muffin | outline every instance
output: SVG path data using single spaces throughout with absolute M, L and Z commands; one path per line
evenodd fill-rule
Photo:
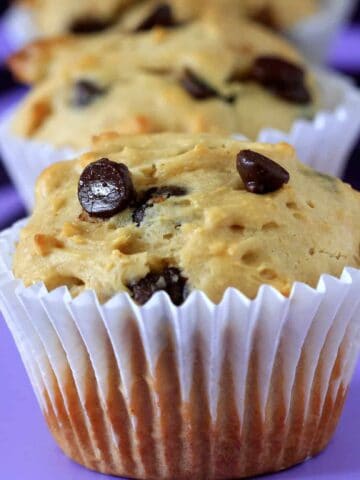
M 321 175 L 298 162 L 291 146 L 237 142 L 221 136 L 168 134 L 124 137 L 111 134 L 99 139 L 98 151 L 47 169 L 38 180 L 36 210 L 19 236 L 19 226 L 0 236 L 0 305 L 20 350 L 43 411 L 55 439 L 68 456 L 91 469 L 125 477 L 151 479 L 214 479 L 239 478 L 284 469 L 320 452 L 332 437 L 344 402 L 358 350 L 359 318 L 360 270 L 343 267 L 359 267 L 359 194 L 337 179 Z M 8 267 L 14 247 L 13 278 Z
M 113 0 L 100 3 L 90 0 L 71 2 L 67 0 L 59 5 L 47 0 L 28 0 L 19 2 L 10 10 L 5 21 L 5 32 L 9 46 L 15 51 L 34 39 L 70 33 L 84 35 L 114 29 L 125 31 L 147 28 L 155 21 L 164 26 L 172 26 L 176 23 L 182 23 L 202 19 L 249 19 L 284 34 L 314 63 L 325 64 L 331 43 L 336 35 L 346 23 L 357 0 L 293 0 L 289 2 L 284 0 L 200 0 L 193 2 L 186 0 L 175 0 L 164 2 L 158 0 L 136 1 Z
M 92 136 L 113 128 L 126 134 L 150 133 L 167 131 L 196 133 L 201 132 L 240 133 L 254 139 L 262 128 L 270 126 L 284 131 L 289 130 L 296 118 L 311 117 L 315 114 L 318 99 L 314 78 L 296 51 L 280 38 L 251 23 L 207 22 L 180 26 L 174 29 L 159 29 L 127 35 L 110 33 L 83 39 L 72 37 L 40 42 L 30 46 L 10 59 L 10 67 L 19 78 L 36 84 L 16 112 L 12 130 L 17 136 L 47 143 L 58 147 L 69 146 L 77 149 L 88 147 Z M 239 28 L 242 36 L 236 34 Z
M 334 179 L 317 173 L 298 163 L 290 146 L 255 145 L 250 147 L 286 168 L 292 180 L 275 194 L 266 196 L 249 193 L 235 168 L 237 150 L 248 150 L 247 146 L 222 137 L 160 135 L 153 137 L 121 137 L 112 133 L 103 135 L 99 142 L 108 142 L 105 154 L 86 154 L 76 162 L 60 163 L 46 170 L 38 180 L 36 206 L 30 222 L 24 230 L 15 255 L 14 269 L 16 277 L 24 279 L 26 286 L 41 280 L 50 289 L 66 284 L 71 292 L 77 294 L 86 289 L 95 290 L 103 303 L 120 291 L 130 291 L 127 286 L 166 266 L 176 268 L 187 281 L 186 290 L 200 289 L 214 302 L 220 302 L 227 287 L 235 287 L 250 298 L 255 298 L 262 283 L 269 283 L 288 296 L 293 283 L 298 280 L 315 287 L 322 273 L 339 276 L 345 266 L 358 266 L 357 252 L 359 240 L 357 214 L 359 195 L 349 187 Z M 109 210 L 98 211 L 87 179 L 100 172 L 95 181 L 101 183 L 101 169 L 112 171 L 111 162 L 125 163 L 133 179 L 126 206 L 119 214 L 109 202 Z M 101 160 L 92 174 L 92 162 L 107 155 L 111 160 Z M 79 187 L 79 199 L 76 192 L 80 174 L 84 175 L 84 185 Z M 82 188 L 89 198 L 82 199 Z M 96 274 L 93 266 L 96 255 Z
M 247 17 L 273 28 L 280 30 L 289 30 L 297 24 L 305 20 L 319 12 L 320 6 L 320 0 L 315 0 L 293 1 L 289 4 L 288 0 L 243 0 L 245 13 Z
M 318 9 L 318 0 L 293 0 L 290 7 L 285 0 L 200 0 L 193 2 L 186 0 L 175 0 L 164 2 L 157 0 L 144 1 L 134 0 L 113 0 L 101 3 L 95 0 L 82 0 L 75 2 L 68 0 L 61 2 L 61 6 L 49 0 L 24 0 L 23 5 L 29 7 L 39 32 L 44 36 L 51 36 L 65 33 L 84 34 L 102 31 L 117 25 L 124 29 L 135 28 L 143 24 L 155 12 L 160 12 L 170 8 L 176 21 L 189 21 L 210 15 L 219 16 L 234 16 L 254 19 L 259 22 L 280 29 L 285 29 L 314 14 Z

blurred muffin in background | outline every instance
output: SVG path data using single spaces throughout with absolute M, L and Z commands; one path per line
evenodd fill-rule
M 301 56 L 284 39 L 253 23 L 239 20 L 226 21 L 182 23 L 175 28 L 159 28 L 128 34 L 113 31 L 80 38 L 72 36 L 40 41 L 27 47 L 9 60 L 10 67 L 20 80 L 33 84 L 33 88 L 16 110 L 12 130 L 14 134 L 25 139 L 40 141 L 58 147 L 68 146 L 77 149 L 89 147 L 92 136 L 113 129 L 127 134 L 150 133 L 167 131 L 196 133 L 203 132 L 240 133 L 254 139 L 263 127 L 272 127 L 287 132 L 297 118 L 312 118 L 317 109 L 318 97 L 314 79 Z
M 287 0 L 172 0 L 165 1 L 153 0 L 142 1 L 136 0 L 108 0 L 104 2 L 96 0 L 64 0 L 58 3 L 51 0 L 24 0 L 18 4 L 28 7 L 40 36 L 51 36 L 66 33 L 84 34 L 101 31 L 117 25 L 124 29 L 145 27 L 149 16 L 157 16 L 160 21 L 166 22 L 171 11 L 175 21 L 190 21 L 200 17 L 213 16 L 248 17 L 272 27 L 282 30 L 291 26 L 316 12 L 318 7 L 318 0 L 292 0 L 289 5 Z

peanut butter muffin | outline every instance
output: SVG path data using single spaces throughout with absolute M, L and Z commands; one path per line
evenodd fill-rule
M 38 180 L 36 209 L 24 228 L 18 225 L 0 235 L 0 307 L 15 339 L 45 417 L 57 443 L 70 458 L 87 467 L 103 473 L 146 480 L 214 480 L 250 477 L 287 468 L 322 452 L 332 437 L 342 410 L 359 349 L 360 315 L 360 275 L 359 264 L 359 194 L 337 179 L 319 174 L 299 162 L 291 146 L 233 141 L 227 136 L 171 134 L 126 137 L 110 132 L 96 139 L 96 150 L 75 160 L 51 166 Z
M 38 181 L 35 211 L 23 232 L 15 254 L 14 273 L 28 285 L 42 280 L 50 290 L 65 284 L 75 296 L 86 289 L 94 289 L 103 303 L 118 292 L 127 292 L 142 305 L 156 291 L 165 289 L 176 304 L 181 304 L 192 290 L 202 290 L 213 302 L 220 302 L 227 287 L 234 287 L 253 299 L 262 284 L 270 284 L 287 296 L 296 280 L 314 287 L 323 273 L 339 276 L 345 266 L 359 266 L 359 194 L 337 179 L 319 174 L 298 162 L 292 148 L 286 144 L 272 145 L 235 142 L 226 137 L 166 134 L 151 136 L 123 137 L 113 133 L 98 139 L 97 152 L 86 154 L 77 160 L 56 164 L 45 171 Z
M 12 130 L 18 136 L 47 143 L 57 147 L 68 146 L 79 149 L 88 147 L 92 136 L 113 128 L 125 134 L 151 133 L 167 131 L 196 133 L 200 132 L 241 133 L 254 139 L 263 127 L 272 127 L 288 132 L 295 119 L 312 117 L 316 110 L 318 98 L 314 79 L 298 53 L 282 39 L 253 23 L 223 22 L 208 22 L 194 23 L 171 29 L 158 28 L 134 34 L 107 33 L 85 39 L 72 37 L 40 42 L 28 47 L 10 60 L 10 65 L 19 78 L 36 85 L 16 112 Z
M 171 26 L 173 22 L 182 22 L 210 16 L 217 17 L 222 16 L 251 18 L 259 22 L 278 29 L 287 29 L 302 20 L 314 14 L 318 8 L 318 0 L 292 0 L 290 5 L 287 0 L 198 0 L 194 2 L 187 0 L 171 0 L 167 1 L 155 0 L 140 1 L 136 0 L 108 0 L 104 2 L 93 0 L 79 0 L 75 2 L 70 0 L 64 0 L 60 4 L 50 0 L 25 0 L 21 3 L 30 9 L 40 34 L 44 36 L 51 36 L 66 33 L 87 34 L 105 30 L 116 26 L 126 30 L 148 26 L 155 21 L 159 24 Z

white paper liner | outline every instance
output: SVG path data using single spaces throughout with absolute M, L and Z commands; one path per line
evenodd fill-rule
M 12 118 L 12 113 L 0 121 L 0 152 L 5 167 L 11 179 L 22 199 L 26 207 L 30 212 L 34 203 L 34 194 L 36 181 L 41 172 L 46 168 L 54 163 L 64 160 L 69 160 L 76 157 L 80 153 L 69 147 L 59 148 L 55 148 L 51 145 L 40 142 L 27 140 L 13 135 L 10 130 L 10 126 Z
M 296 282 L 288 299 L 264 284 L 255 300 L 250 300 L 234 289 L 228 289 L 220 305 L 215 305 L 199 292 L 193 292 L 182 307 L 175 307 L 165 293 L 158 293 L 143 307 L 136 306 L 127 294 L 119 294 L 104 305 L 100 305 L 94 292 L 89 291 L 72 300 L 66 287 L 48 293 L 42 283 L 27 288 L 11 274 L 11 258 L 23 221 L 0 235 L 0 307 L 14 337 L 42 409 L 57 440 L 67 454 L 84 465 L 103 472 L 138 478 L 234 478 L 282 469 L 316 454 L 326 446 L 335 428 L 355 365 L 360 343 L 360 270 L 345 268 L 340 279 L 327 275 L 321 276 L 317 290 Z
M 302 51 L 307 58 L 313 62 L 322 64 L 326 63 L 327 58 L 331 44 L 337 34 L 345 24 L 349 18 L 357 2 L 356 0 L 321 0 L 321 7 L 319 12 L 315 15 L 299 23 L 289 31 L 287 33 L 288 38 L 296 44 Z
M 336 176 L 340 176 L 344 169 L 349 155 L 357 139 L 360 129 L 360 93 L 345 77 L 316 69 L 315 74 L 320 87 L 321 95 L 320 103 L 323 107 L 311 121 L 300 119 L 295 121 L 289 133 L 270 128 L 263 128 L 258 137 L 258 141 L 268 143 L 288 142 L 296 148 L 299 157 L 302 162 L 321 172 Z M 12 119 L 12 112 L 0 122 L 0 152 L 3 158 L 4 164 L 9 174 L 29 211 L 33 209 L 34 199 L 34 187 L 38 176 L 47 167 L 60 160 L 71 159 L 84 152 L 76 151 L 71 148 L 55 148 L 49 144 L 29 140 L 15 136 L 11 131 L 10 126 Z M 243 135 L 234 135 L 235 139 L 244 140 Z
M 20 49 L 33 40 L 39 37 L 38 30 L 33 18 L 31 11 L 31 9 L 24 6 L 14 5 L 6 12 L 1 23 L 2 29 L 1 34 L 4 41 L 8 47 L 8 55 Z

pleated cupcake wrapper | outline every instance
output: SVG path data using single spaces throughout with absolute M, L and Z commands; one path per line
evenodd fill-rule
M 300 22 L 296 26 L 285 32 L 289 39 L 297 45 L 311 61 L 318 63 L 325 63 L 330 46 L 333 39 L 336 34 L 347 21 L 356 4 L 356 0 L 321 0 L 320 11 L 311 17 Z M 27 43 L 35 39 L 40 36 L 38 31 L 30 9 L 22 6 L 17 6 L 10 8 L 3 23 L 3 43 L 7 46 L 8 54 L 21 48 Z
M 36 141 L 29 140 L 13 135 L 10 130 L 10 126 L 13 114 L 8 114 L 0 122 L 0 152 L 3 163 L 11 179 L 22 199 L 27 209 L 31 211 L 34 204 L 36 180 L 43 170 L 55 163 L 59 161 L 72 159 L 83 152 L 68 147 L 60 148 L 56 148 L 52 145 Z
M 360 129 L 360 92 L 346 79 L 339 75 L 316 69 L 315 74 L 317 78 L 321 95 L 321 103 L 323 107 L 311 121 L 302 119 L 295 121 L 289 133 L 270 128 L 263 128 L 258 137 L 258 141 L 268 143 L 288 142 L 296 148 L 299 157 L 302 162 L 324 173 L 338 176 L 343 172 L 349 155 L 357 139 Z M 11 132 L 11 121 L 14 113 L 10 112 L 0 120 L 0 151 L 6 168 L 11 178 L 29 211 L 33 209 L 34 199 L 34 189 L 37 178 L 45 168 L 58 161 L 74 158 L 85 151 L 76 151 L 71 148 L 56 148 L 49 144 L 26 139 L 15 135 Z M 245 136 L 240 135 L 233 135 L 235 139 L 244 140 Z
M 340 280 L 324 274 L 316 290 L 300 283 L 295 284 L 290 297 L 286 298 L 269 286 L 262 286 L 256 300 L 249 300 L 236 290 L 228 289 L 220 305 L 214 305 L 200 292 L 193 292 L 182 307 L 175 307 L 164 292 L 158 293 L 143 307 L 136 306 L 127 294 L 119 294 L 104 305 L 100 305 L 95 293 L 89 290 L 73 300 L 65 287 L 48 293 L 42 283 L 27 288 L 11 274 L 11 258 L 22 222 L 0 235 L 0 307 L 16 342 L 41 407 L 56 440 L 68 455 L 83 465 L 102 472 L 138 478 L 175 479 L 195 478 L 200 479 L 232 478 L 283 469 L 314 455 L 323 449 L 331 438 L 342 409 L 359 350 L 360 317 L 360 270 L 345 269 Z
M 5 58 L 23 47 L 28 43 L 39 37 L 37 27 L 32 16 L 31 9 L 24 6 L 16 5 L 10 7 L 3 17 L 0 24 L 0 31 L 1 45 L 0 49 L 1 53 L 1 58 Z

